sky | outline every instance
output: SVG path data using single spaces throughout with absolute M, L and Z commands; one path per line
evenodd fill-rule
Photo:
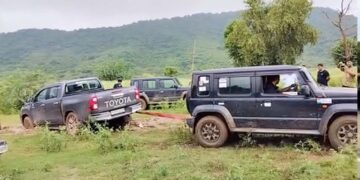
M 110 27 L 119 26 L 143 20 L 149 20 L 189 15 L 199 13 L 216 13 L 241 10 L 246 9 L 246 7 L 242 0 L 0 0 L 0 32 L 13 32 L 21 29 L 36 28 L 40 29 L 43 28 L 67 30 L 73 30 L 83 28 Z M 328 7 L 334 9 L 338 9 L 340 5 L 340 0 L 313 0 L 313 5 L 319 7 Z M 351 14 L 357 15 L 356 0 L 353 0 Z

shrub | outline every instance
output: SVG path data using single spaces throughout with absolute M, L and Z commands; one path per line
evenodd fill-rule
M 110 62 L 104 63 L 99 65 L 96 70 L 96 73 L 99 78 L 103 80 L 110 80 L 108 81 L 116 80 L 118 77 L 129 78 L 131 77 L 129 69 L 130 69 L 129 65 L 124 62 L 120 60 L 113 60 Z
M 97 131 L 94 136 L 94 139 L 98 146 L 98 150 L 101 154 L 105 154 L 113 150 L 114 149 L 114 145 L 111 139 L 111 132 L 109 129 L 99 125 L 97 125 Z
M 8 114 L 17 112 L 26 101 L 28 99 L 33 96 L 36 91 L 42 86 L 46 83 L 54 80 L 54 77 L 41 71 L 15 71 L 10 73 L 5 76 L 0 81 L 1 86 L 0 87 L 0 112 L 3 113 Z
M 189 129 L 184 125 L 182 126 L 178 126 L 174 128 L 171 129 L 170 134 L 170 141 L 171 141 L 177 144 L 188 144 L 192 142 L 193 138 L 193 136 Z
M 252 138 L 251 133 L 247 133 L 246 135 L 242 136 L 239 142 L 238 146 L 241 147 L 254 147 L 252 146 L 256 145 L 256 140 Z
M 304 151 L 317 152 L 321 152 L 321 147 L 318 142 L 315 141 L 311 139 L 306 139 L 305 141 L 301 141 L 301 140 L 297 143 L 294 145 L 297 150 Z
M 66 146 L 66 139 L 64 134 L 48 130 L 48 128 L 46 127 L 44 128 L 43 128 L 40 141 L 41 141 L 41 149 L 47 152 L 59 152 L 65 148 Z

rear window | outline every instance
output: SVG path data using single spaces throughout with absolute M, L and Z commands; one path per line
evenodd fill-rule
M 102 87 L 99 81 L 97 80 L 85 80 L 83 81 L 78 81 L 66 84 L 65 94 L 69 94 L 76 93 L 84 91 L 92 90 L 97 89 L 101 89 Z

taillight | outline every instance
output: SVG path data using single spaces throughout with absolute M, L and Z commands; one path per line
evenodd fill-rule
M 96 96 L 97 95 L 93 95 L 90 97 L 89 104 L 89 110 L 91 111 L 99 109 L 98 108 L 97 100 L 98 100 Z
M 140 98 L 140 92 L 136 87 L 135 92 L 135 96 L 136 100 L 139 100 Z

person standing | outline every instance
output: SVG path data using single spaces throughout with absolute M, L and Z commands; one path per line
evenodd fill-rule
M 318 70 L 317 75 L 317 81 L 320 85 L 324 86 L 328 86 L 328 81 L 330 80 L 330 76 L 329 72 L 325 69 L 323 64 L 318 64 L 317 66 Z
M 113 87 L 114 89 L 118 88 L 122 88 L 122 82 L 123 78 L 122 77 L 118 77 L 117 80 L 118 78 L 117 83 L 115 83 Z
M 355 77 L 358 75 L 356 74 L 358 73 L 354 72 L 353 67 L 353 62 L 351 61 L 347 61 L 345 64 L 343 71 L 344 72 L 344 76 L 342 82 L 342 87 L 353 88 L 357 87 L 356 86 L 355 83 L 356 85 Z

